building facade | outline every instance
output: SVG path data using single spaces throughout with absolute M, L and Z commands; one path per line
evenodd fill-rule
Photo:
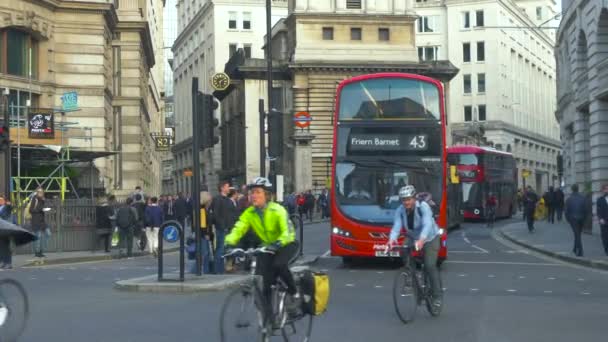
M 566 185 L 578 184 L 581 189 L 588 193 L 600 194 L 602 185 L 608 183 L 608 110 L 608 6 L 605 1 L 593 0 L 588 1 L 564 0 L 562 4 L 563 13 L 557 36 L 556 56 L 557 62 L 557 106 L 556 116 L 560 124 L 563 145 L 564 179 Z
M 162 129 L 161 110 L 162 66 L 156 66 L 159 45 L 162 41 L 162 0 L 142 1 L 131 0 L 111 1 L 7 0 L 0 3 L 0 88 L 10 88 L 9 103 L 14 110 L 12 120 L 24 126 L 30 98 L 30 108 L 60 108 L 63 93 L 73 91 L 78 93 L 79 111 L 68 113 L 63 119 L 58 115 L 54 118 L 58 124 L 63 120 L 73 123 L 64 134 L 63 146 L 112 156 L 95 159 L 93 175 L 106 192 L 126 195 L 139 185 L 151 193 L 160 191 L 160 162 L 149 133 Z
M 559 128 L 554 116 L 555 109 L 556 77 L 555 62 L 553 50 L 555 29 L 549 28 L 555 15 L 553 0 L 461 1 L 448 0 L 442 1 L 416 1 L 414 6 L 419 18 L 416 24 L 416 45 L 418 56 L 422 60 L 446 59 L 450 61 L 461 71 L 449 85 L 447 107 L 450 135 L 453 144 L 468 143 L 490 144 L 499 149 L 513 153 L 517 161 L 519 186 L 531 185 L 538 191 L 545 191 L 549 185 L 558 185 L 557 164 L 556 160 L 561 148 L 559 141 Z M 531 171 L 526 180 L 522 178 L 524 170 Z M 484 136 L 481 140 L 477 139 L 479 134 Z M 541 24 L 546 28 L 536 29 Z
M 172 47 L 178 35 L 177 8 L 177 0 L 167 0 L 165 7 L 163 24 L 164 32 L 164 44 L 163 48 L 164 54 L 164 65 L 165 69 L 164 76 L 164 106 L 165 133 L 170 134 L 175 138 L 175 122 L 173 73 L 172 66 L 174 56 L 173 55 Z M 162 160 L 162 193 L 167 194 L 176 192 L 175 183 L 175 165 L 172 152 L 163 153 Z
M 192 179 L 184 175 L 184 171 L 192 170 L 192 109 L 191 90 L 193 77 L 199 77 L 199 91 L 212 94 L 211 77 L 218 72 L 222 72 L 227 61 L 240 47 L 249 57 L 262 58 L 264 53 L 262 49 L 266 25 L 265 0 L 243 0 L 239 1 L 229 0 L 178 0 L 178 36 L 173 46 L 174 98 L 176 144 L 173 148 L 175 164 L 176 191 L 190 192 Z M 201 153 L 202 183 L 210 189 L 215 189 L 220 176 L 221 166 L 221 140 L 218 145 Z M 287 1 L 272 0 L 272 17 L 273 23 L 287 15 Z
M 419 63 L 416 51 L 414 24 L 416 19 L 410 2 L 385 0 L 316 2 L 301 0 L 289 0 L 289 16 L 274 27 L 272 43 L 274 72 L 278 74 L 273 77 L 273 107 L 285 113 L 283 122 L 284 132 L 283 156 L 267 166 L 267 170 L 284 176 L 286 191 L 302 191 L 327 187 L 330 175 L 336 88 L 342 80 L 361 74 L 384 72 L 403 72 L 423 74 L 448 82 L 458 71 L 448 62 Z M 225 170 L 234 172 L 233 177 L 244 175 L 258 175 L 260 162 L 258 98 L 267 98 L 264 61 L 242 57 L 232 59 L 226 66 L 226 71 L 233 79 L 233 87 L 218 97 L 223 98 L 222 120 L 233 122 L 233 132 L 224 134 L 234 137 L 244 136 L 254 142 L 252 147 L 248 144 L 245 150 L 231 139 L 224 147 L 226 157 L 235 154 L 246 161 L 246 167 L 235 160 L 225 166 Z M 308 129 L 295 129 L 292 115 L 302 111 L 310 113 L 313 121 Z

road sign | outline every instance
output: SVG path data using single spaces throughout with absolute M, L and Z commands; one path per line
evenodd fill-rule
M 65 92 L 61 98 L 62 104 L 62 111 L 73 111 L 78 110 L 78 96 L 77 92 L 73 91 L 74 92 Z
M 296 126 L 300 128 L 305 128 L 310 126 L 312 119 L 311 115 L 307 112 L 299 112 L 294 115 L 293 121 L 294 120 Z
M 189 169 L 187 169 L 183 171 L 184 178 L 185 177 L 192 177 L 193 175 L 193 171 Z
M 523 178 L 527 178 L 529 177 L 531 172 L 530 171 L 530 170 L 525 169 L 523 170 L 522 171 L 522 176 Z
M 178 229 L 174 226 L 167 226 L 163 232 L 163 237 L 166 242 L 170 243 L 174 243 L 178 241 L 179 239 L 179 233 Z

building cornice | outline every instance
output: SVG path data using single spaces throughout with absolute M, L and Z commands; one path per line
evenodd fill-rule
M 551 146 L 558 149 L 561 149 L 561 145 L 560 141 L 544 136 L 521 127 L 517 127 L 503 121 L 485 121 L 476 123 L 482 124 L 486 132 L 491 131 L 504 131 L 516 135 L 524 137 L 525 139 Z M 461 122 L 450 124 L 452 132 L 459 132 L 466 131 L 471 123 Z
M 142 21 L 122 21 L 117 24 L 116 29 L 119 31 L 130 31 L 139 32 L 142 42 L 147 63 L 149 68 L 152 68 L 155 64 L 155 58 L 151 35 L 149 26 L 148 22 Z

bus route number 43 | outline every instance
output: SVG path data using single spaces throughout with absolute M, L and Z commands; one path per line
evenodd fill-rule
M 417 135 L 412 138 L 409 144 L 410 145 L 412 149 L 425 149 L 427 145 L 426 140 L 426 136 L 424 135 Z

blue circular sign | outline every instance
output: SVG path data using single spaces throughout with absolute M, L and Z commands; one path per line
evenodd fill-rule
M 179 233 L 178 229 L 174 226 L 168 226 L 164 229 L 163 233 L 163 237 L 166 242 L 173 243 L 177 242 L 179 239 Z

